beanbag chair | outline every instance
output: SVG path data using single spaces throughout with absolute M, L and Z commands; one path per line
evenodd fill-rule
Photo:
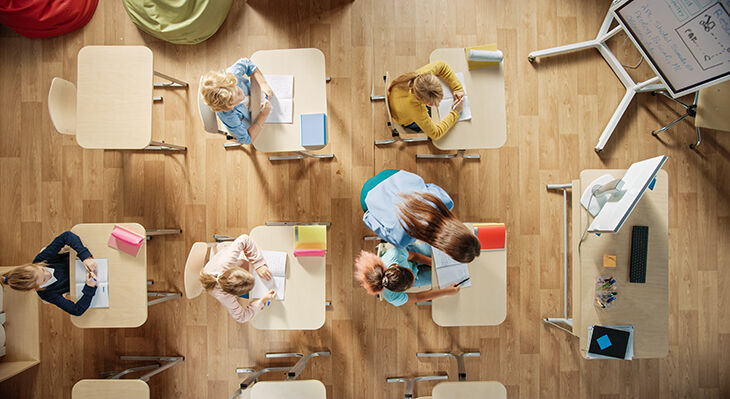
M 227 16 L 231 6 L 232 0 L 123 0 L 124 6 L 131 20 L 143 31 L 159 39 L 178 44 L 197 44 L 211 37 L 219 28 Z
M 0 0 L 0 24 L 7 26 L 19 34 L 31 38 L 43 38 L 61 35 L 79 29 L 88 23 L 96 10 L 98 0 Z

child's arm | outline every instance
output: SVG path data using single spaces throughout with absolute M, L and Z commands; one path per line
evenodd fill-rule
M 417 263 L 430 266 L 432 265 L 432 259 L 422 254 L 410 251 L 408 251 L 409 255 L 408 260 Z
M 269 85 L 266 81 L 263 75 L 259 69 L 256 69 L 251 76 L 252 80 L 256 81 L 260 88 L 261 88 L 261 92 L 267 96 L 267 99 L 273 95 L 273 91 Z
M 82 261 L 92 256 L 90 252 L 83 244 L 78 236 L 70 231 L 66 231 L 58 236 L 40 253 L 36 256 L 33 262 L 35 263 L 43 261 L 49 261 L 56 258 L 59 252 L 65 245 L 69 245 L 73 250 L 77 252 L 78 256 Z
M 269 115 L 271 111 L 271 103 L 267 100 L 263 100 L 265 101 L 261 104 L 261 108 L 258 115 L 256 119 L 248 129 L 248 133 L 250 137 L 250 141 L 253 142 L 256 138 L 262 132 L 264 124 Z
M 432 289 L 432 290 L 414 293 L 408 293 L 408 302 L 422 302 L 431 300 L 440 297 L 449 295 L 453 295 L 459 292 L 460 288 L 454 284 L 454 285 L 447 287 L 443 289 Z

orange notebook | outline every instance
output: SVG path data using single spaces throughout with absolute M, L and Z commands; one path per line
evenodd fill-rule
M 482 223 L 474 225 L 474 232 L 480 242 L 482 251 L 504 250 L 506 247 L 506 229 L 504 224 L 500 223 Z

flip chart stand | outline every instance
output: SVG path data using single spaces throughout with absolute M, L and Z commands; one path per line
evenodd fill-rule
M 579 51 L 590 48 L 597 49 L 611 68 L 626 89 L 626 93 L 603 131 L 595 148 L 596 153 L 601 153 L 617 125 L 636 93 L 645 92 L 651 92 L 657 90 L 666 90 L 666 85 L 659 83 L 660 79 L 656 76 L 643 82 L 635 83 L 621 63 L 606 44 L 609 39 L 624 30 L 620 24 L 610 30 L 614 18 L 613 10 L 617 3 L 613 2 L 598 32 L 596 39 L 532 52 L 528 56 L 528 60 L 532 63 L 538 58 Z
M 568 236 L 567 231 L 568 227 L 567 216 L 567 190 L 572 190 L 572 184 L 546 184 L 546 190 L 558 190 L 562 191 L 563 197 L 563 238 L 564 248 L 563 246 L 564 263 L 563 267 L 564 281 L 563 317 L 559 318 L 547 318 L 543 319 L 544 323 L 552 325 L 565 331 L 573 335 L 576 335 L 572 332 L 573 326 L 573 319 L 568 317 Z M 568 327 L 567 328 L 560 325 L 562 324 Z

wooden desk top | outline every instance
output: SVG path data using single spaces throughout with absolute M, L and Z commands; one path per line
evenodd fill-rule
M 507 399 L 507 394 L 506 389 L 500 382 L 494 381 L 476 381 L 472 382 L 465 381 L 461 382 L 443 382 L 436 385 L 432 391 L 432 399 L 452 399 L 456 398 L 463 399 Z
M 288 253 L 286 277 L 285 301 L 272 300 L 270 306 L 258 313 L 250 323 L 257 329 L 298 330 L 312 330 L 321 328 L 325 321 L 325 293 L 326 271 L 326 257 L 297 257 L 293 256 L 294 248 L 294 226 L 257 226 L 249 234 L 259 248 L 263 250 L 284 251 Z
M 506 251 L 484 251 L 468 265 L 471 278 L 472 286 L 461 289 L 458 294 L 436 298 L 432 301 L 432 317 L 435 323 L 441 326 L 473 326 L 496 325 L 500 324 L 506 319 L 506 275 L 507 268 Z M 432 274 L 433 287 L 438 289 L 438 277 L 434 270 Z M 469 228 L 473 228 L 473 224 L 465 223 Z
M 263 74 L 279 74 L 294 75 L 293 124 L 265 124 L 262 132 L 252 144 L 257 150 L 265 152 L 288 152 L 320 149 L 324 147 L 301 147 L 300 114 L 323 113 L 327 114 L 325 58 L 323 53 L 315 48 L 304 48 L 302 49 L 265 50 L 255 52 L 251 57 L 252 62 L 259 68 Z M 257 84 L 251 83 L 251 103 L 252 119 L 255 119 L 259 111 L 260 90 Z M 328 129 L 328 137 L 332 134 Z
M 589 215 L 579 203 L 583 190 L 596 178 L 604 174 L 610 174 L 616 177 L 622 177 L 626 170 L 583 170 L 578 181 L 574 181 L 572 199 L 573 230 L 572 234 L 573 272 L 573 332 L 578 336 L 581 354 L 585 357 L 588 344 L 588 328 L 593 325 L 634 325 L 634 358 L 660 358 L 668 355 L 669 343 L 668 268 L 668 174 L 660 169 L 654 190 L 647 190 L 619 232 L 615 234 L 587 234 L 578 255 L 578 242 L 587 224 Z M 629 283 L 629 268 L 632 225 L 645 225 L 649 227 L 646 283 Z M 612 308 L 600 309 L 594 306 L 595 284 L 597 276 L 612 276 L 616 279 L 618 296 Z M 604 254 L 616 255 L 616 268 L 606 268 L 602 267 Z
M 258 382 L 251 387 L 250 399 L 289 399 L 293 398 L 300 399 L 327 399 L 325 386 L 319 380 L 296 380 L 294 381 L 270 381 Z
M 147 269 L 146 241 L 136 257 L 108 246 L 108 241 L 115 224 L 78 224 L 70 230 L 78 235 L 95 258 L 107 258 L 109 269 L 109 283 L 110 307 L 94 309 L 90 308 L 81 316 L 70 316 L 74 325 L 80 328 L 108 328 L 137 327 L 143 324 L 147 318 Z M 71 251 L 70 262 L 70 289 L 71 297 L 75 299 L 75 264 L 76 256 L 75 252 Z M 142 236 L 146 234 L 145 228 L 137 223 L 119 223 L 119 225 Z
M 40 299 L 35 291 L 17 291 L 0 285 L 0 290 L 3 290 L 3 310 L 6 314 L 6 321 L 4 325 L 6 337 L 6 355 L 0 358 L 0 381 L 3 381 L 20 373 L 40 362 L 39 325 L 39 307 Z M 0 275 L 8 272 L 15 267 L 0 267 Z
M 72 389 L 72 399 L 150 399 L 149 387 L 147 383 L 138 379 L 85 379 L 77 382 Z
M 76 140 L 82 148 L 113 149 L 141 149 L 150 144 L 151 137 L 153 74 L 153 55 L 149 48 L 142 46 L 85 46 L 78 52 Z
M 472 114 L 472 120 L 457 122 L 441 139 L 433 141 L 435 147 L 442 150 L 477 149 L 492 149 L 502 147 L 506 141 L 506 113 L 504 79 L 504 70 L 502 62 L 498 67 L 489 67 L 469 70 L 464 48 L 438 48 L 431 53 L 430 62 L 442 60 L 448 63 L 455 73 L 464 72 L 464 84 L 469 101 Z M 440 120 L 438 109 L 434 108 L 434 118 Z

